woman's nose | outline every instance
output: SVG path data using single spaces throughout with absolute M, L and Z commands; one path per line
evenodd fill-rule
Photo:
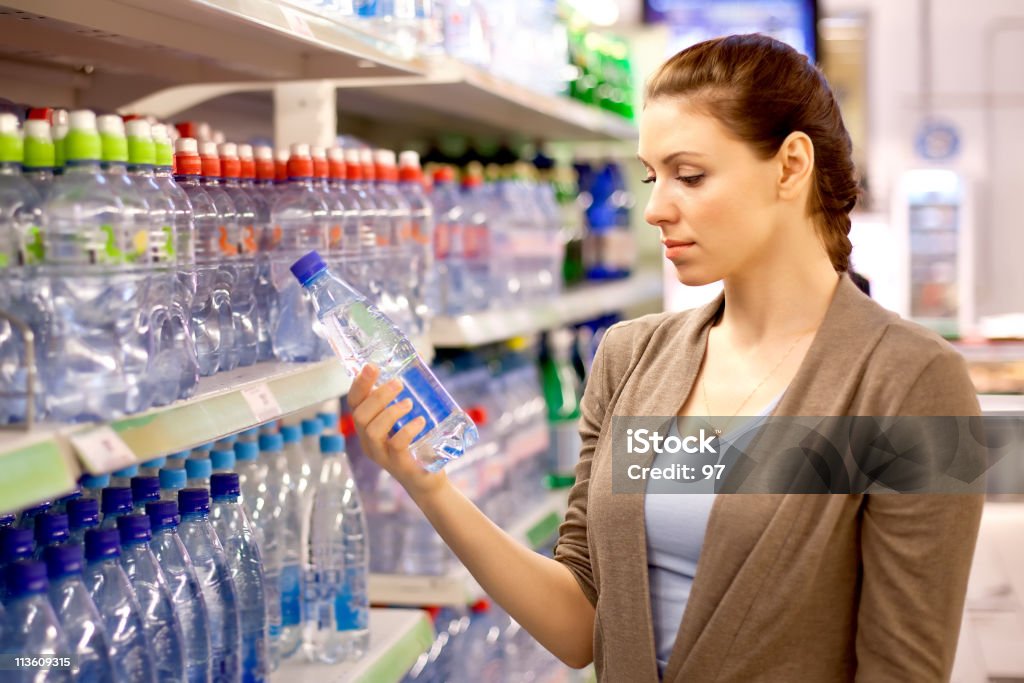
M 644 218 L 646 222 L 656 227 L 677 222 L 679 217 L 679 212 L 678 208 L 666 195 L 665 188 L 659 187 L 660 183 L 655 182 L 644 211 Z

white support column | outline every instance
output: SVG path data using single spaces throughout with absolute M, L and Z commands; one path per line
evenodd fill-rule
M 337 135 L 336 86 L 331 80 L 279 83 L 274 86 L 274 130 L 275 144 L 279 147 L 285 147 L 295 143 L 307 143 L 311 145 L 327 147 L 333 146 Z

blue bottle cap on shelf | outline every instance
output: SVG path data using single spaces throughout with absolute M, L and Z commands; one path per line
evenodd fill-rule
M 326 265 L 320 256 L 316 251 L 311 251 L 299 259 L 289 269 L 303 287 L 315 276 L 326 269 Z
M 125 487 L 107 487 L 102 490 L 101 499 L 102 501 L 101 508 L 104 515 L 120 513 L 131 512 L 132 508 L 132 492 L 131 488 Z
M 208 453 L 214 450 L 214 442 L 209 442 L 196 447 L 195 447 L 192 452 Z
M 95 562 L 120 556 L 120 535 L 117 529 L 90 529 L 84 534 L 85 555 L 87 562 Z
M 321 412 L 316 415 L 323 425 L 324 430 L 333 432 L 338 431 L 339 415 L 335 413 L 331 413 Z
M 240 493 L 239 475 L 235 473 L 216 473 L 211 478 L 211 494 L 214 499 L 227 498 L 237 498 Z
M 80 485 L 84 488 L 94 490 L 108 487 L 110 483 L 110 474 L 94 475 L 85 474 L 79 480 Z
M 113 477 L 126 478 L 130 478 L 138 475 L 138 465 L 132 465 L 113 472 Z
M 134 543 L 150 541 L 152 537 L 151 530 L 151 520 L 146 514 L 133 514 L 124 516 L 118 518 L 117 523 L 121 544 L 126 546 Z
M 157 531 L 167 528 L 174 528 L 178 526 L 180 522 L 180 518 L 178 510 L 178 504 L 173 501 L 165 501 L 150 502 L 146 506 L 146 513 L 149 517 L 151 522 L 152 530 Z
M 257 438 L 260 432 L 260 427 L 253 427 L 243 431 L 239 433 L 239 439 L 244 438 L 251 440 L 253 440 Z
M 167 461 L 167 457 L 160 457 L 149 460 L 143 463 L 143 467 L 151 469 L 157 469 L 161 468 L 165 466 Z
M 345 440 L 343 436 L 339 434 L 323 434 L 320 438 L 320 449 L 323 454 L 335 454 L 344 452 L 345 446 Z
M 188 489 L 183 489 L 178 492 L 178 503 L 180 514 L 205 513 L 209 513 L 209 493 L 206 489 L 198 488 L 192 488 Z
M 214 450 L 227 450 L 233 448 L 234 443 L 236 443 L 238 439 L 238 435 L 233 434 L 219 440 L 214 443 Z
M 84 561 L 83 547 L 77 544 L 68 543 L 68 544 L 55 545 L 47 547 L 44 551 L 43 556 L 47 569 L 48 578 L 52 582 L 67 576 L 81 574 Z
M 208 479 L 212 473 L 213 468 L 210 458 L 204 458 L 200 459 L 189 459 L 185 461 L 185 471 L 189 480 L 196 479 Z
M 44 547 L 54 543 L 60 543 L 68 540 L 70 536 L 68 515 L 60 513 L 51 512 L 35 517 L 35 542 L 40 547 Z
M 15 524 L 16 519 L 14 515 L 10 514 L 6 514 L 4 515 L 0 515 L 0 528 L 11 526 Z
M 246 441 L 247 442 L 240 441 L 235 444 L 235 450 L 236 460 L 243 462 L 257 460 L 259 453 L 259 447 L 256 442 Z
M 5 564 L 30 557 L 34 547 L 32 530 L 7 527 L 0 530 L 0 564 Z
M 70 502 L 67 507 L 69 520 L 69 527 L 74 530 L 92 527 L 99 523 L 99 501 L 89 498 L 84 498 Z
M 282 435 L 278 433 L 279 434 L 261 434 L 258 441 L 260 451 L 273 452 L 281 451 L 283 447 L 284 441 Z
M 22 518 L 31 518 L 46 512 L 52 507 L 52 502 L 44 502 L 36 506 L 25 509 L 22 513 Z
M 182 451 L 170 454 L 166 457 L 170 460 L 184 460 L 189 456 L 191 451 Z
M 236 459 L 234 450 L 231 448 L 227 450 L 214 450 L 211 454 L 210 460 L 214 470 L 229 470 L 234 468 Z
M 82 490 L 77 490 L 65 496 L 58 499 L 57 502 L 58 505 L 63 505 L 66 509 L 67 504 L 82 497 Z
M 323 422 L 319 419 L 304 419 L 301 423 L 301 428 L 303 436 L 319 436 L 323 430 Z
M 131 485 L 133 504 L 137 505 L 143 503 L 159 499 L 160 481 L 158 477 L 154 476 L 138 476 L 131 479 Z
M 6 583 L 8 592 L 11 598 L 18 598 L 25 595 L 43 593 L 47 590 L 48 585 L 46 565 L 42 562 L 27 560 L 20 560 L 9 565 L 6 569 Z
M 170 469 L 164 468 L 159 471 L 159 483 L 161 489 L 168 489 L 175 490 L 184 488 L 187 484 L 187 473 L 185 469 Z
M 281 428 L 280 435 L 282 438 L 284 443 L 293 443 L 301 441 L 302 437 L 302 430 L 300 426 L 296 425 L 286 425 Z

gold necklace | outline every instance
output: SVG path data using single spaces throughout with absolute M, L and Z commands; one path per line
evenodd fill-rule
M 716 437 L 721 437 L 725 430 L 738 415 L 743 408 L 753 396 L 775 373 L 781 366 L 799 343 L 810 332 L 806 332 L 797 338 L 777 364 L 746 397 L 733 414 L 721 428 L 712 425 L 712 429 Z M 706 377 L 702 377 L 701 383 L 706 410 L 710 419 L 711 411 L 707 396 L 706 385 Z

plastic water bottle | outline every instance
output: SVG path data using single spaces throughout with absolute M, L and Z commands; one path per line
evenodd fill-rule
M 332 346 L 351 375 L 355 376 L 366 363 L 373 363 L 381 369 L 381 383 L 397 377 L 403 384 L 403 390 L 395 400 L 412 399 L 414 409 L 395 424 L 395 431 L 417 417 L 425 418 L 425 425 L 411 446 L 412 453 L 426 469 L 436 471 L 450 460 L 460 457 L 478 436 L 472 422 L 443 388 L 408 340 L 390 321 L 345 282 L 331 275 L 317 253 L 311 252 L 294 264 L 291 271 L 310 293 Z
M 104 516 L 100 525 L 100 529 L 117 529 L 117 518 L 132 513 L 133 509 L 131 488 L 114 486 L 103 489 L 102 496 L 101 510 Z
M 182 519 L 178 532 L 192 562 L 204 596 L 209 621 L 211 648 L 211 674 L 214 681 L 238 681 L 241 675 L 241 666 L 239 655 L 242 650 L 241 630 L 237 592 L 224 550 L 209 520 L 209 492 L 204 489 L 184 489 L 179 494 L 179 507 Z
M 308 419 L 301 422 L 301 441 L 294 441 L 294 432 L 290 429 L 285 435 L 284 461 L 286 469 L 281 495 L 281 535 L 278 542 L 281 559 L 280 582 L 281 612 L 281 631 L 278 648 L 281 659 L 287 659 L 297 652 L 302 642 L 302 623 L 303 549 L 307 547 L 309 535 L 309 518 L 312 496 L 312 470 L 308 458 L 308 449 L 312 442 L 318 450 L 319 436 L 323 428 L 320 420 Z
M 146 504 L 160 499 L 160 481 L 158 477 L 152 476 L 138 476 L 131 479 L 131 486 L 133 506 L 133 510 L 138 513 L 144 512 Z
M 139 472 L 140 476 L 145 476 L 158 477 L 160 469 L 166 466 L 167 462 L 167 457 L 158 457 L 145 462 L 140 467 Z
M 461 200 L 464 212 L 463 233 L 463 261 L 467 278 L 465 284 L 466 306 L 468 310 L 477 311 L 486 309 L 490 301 L 494 300 L 495 287 L 492 281 L 491 266 L 492 248 L 490 234 L 489 200 L 485 192 L 482 178 L 479 174 L 471 173 L 464 178 Z
M 436 218 L 434 243 L 438 281 L 440 311 L 446 315 L 460 315 L 468 310 L 466 299 L 467 279 L 463 242 L 465 222 L 466 218 L 461 196 L 455 184 L 454 171 L 449 167 L 441 167 L 434 172 L 434 188 L 431 197 Z
M 70 535 L 69 539 L 70 543 L 78 545 L 84 544 L 84 537 L 86 530 L 99 526 L 99 501 L 94 498 L 82 498 L 68 503 L 68 513 Z
M 50 602 L 65 634 L 75 659 L 72 674 L 74 680 L 83 683 L 102 683 L 113 680 L 114 674 L 104 622 L 91 598 L 82 578 L 84 558 L 82 545 L 70 544 L 48 548 L 44 554 L 48 573 Z
M 210 459 L 212 467 L 213 473 L 226 472 L 231 472 L 236 470 L 236 457 L 233 447 L 230 448 L 223 450 L 216 449 L 212 451 Z
M 6 527 L 0 530 L 0 565 L 4 566 L 20 560 L 32 558 L 34 547 L 34 534 L 32 530 L 13 527 Z
M 100 500 L 102 489 L 110 486 L 110 474 L 95 475 L 85 474 L 80 479 L 80 484 L 83 494 L 83 498 L 92 498 L 98 501 Z
M 369 601 L 367 589 L 368 560 L 367 553 L 367 528 L 361 502 L 344 449 L 344 437 L 338 434 L 321 435 L 321 450 L 323 462 L 312 509 L 306 588 L 306 640 L 311 658 L 328 663 L 363 657 L 369 643 Z
M 296 427 L 283 427 L 280 434 L 263 434 L 259 436 L 260 459 L 246 461 L 237 466 L 242 496 L 241 501 L 254 530 L 264 567 L 269 643 L 269 658 L 272 670 L 280 660 L 278 648 L 282 621 L 281 587 L 282 553 L 281 541 L 285 522 L 283 515 L 282 497 L 287 471 L 287 464 L 283 455 L 284 433 L 292 433 Z
M 69 494 L 60 498 L 55 501 L 52 510 L 53 512 L 66 513 L 67 511 L 67 504 L 82 497 L 82 490 L 76 490 Z
M 152 536 L 150 518 L 144 514 L 133 514 L 117 519 L 122 549 L 120 561 L 125 573 L 131 582 L 141 609 L 146 639 L 153 655 L 158 683 L 181 683 L 186 663 L 182 627 L 174 610 L 169 587 L 161 569 L 149 545 Z
M 362 162 L 360 149 L 349 148 L 344 150 L 346 166 L 346 185 L 351 196 L 355 197 L 361 209 L 357 233 L 359 261 L 363 263 L 357 283 L 368 299 L 384 311 L 391 312 L 395 311 L 395 304 L 390 299 L 385 284 L 389 275 L 385 258 L 378 248 L 379 238 L 386 230 L 387 218 L 383 207 L 379 205 L 369 180 L 365 175 L 368 169 Z
M 178 492 L 186 487 L 187 483 L 187 471 L 183 468 L 164 468 L 160 470 L 159 478 L 160 486 L 160 500 L 177 502 L 178 498 Z
M 40 198 L 44 198 L 49 191 L 54 178 L 55 150 L 51 134 L 51 125 L 46 119 L 28 119 L 24 125 L 24 151 L 23 176 L 36 190 Z
M 242 187 L 241 180 L 241 164 L 235 143 L 225 143 L 218 146 L 221 162 L 222 181 L 223 190 L 230 198 L 234 206 L 238 227 L 237 255 L 234 259 L 236 279 L 232 288 L 232 309 L 234 313 L 236 345 L 239 366 L 248 366 L 256 362 L 258 355 L 257 313 L 256 302 L 257 267 L 256 256 L 258 251 L 257 210 L 251 194 Z
M 47 595 L 48 582 L 45 565 L 40 561 L 17 561 L 5 570 L 7 589 L 10 599 L 5 606 L 6 615 L 3 640 L 0 644 L 0 652 L 9 657 L 67 657 L 73 652 Z M 41 683 L 65 682 L 70 683 L 72 678 L 70 669 L 41 668 L 5 673 L 5 681 Z
M 244 683 L 259 683 L 266 680 L 269 674 L 267 651 L 267 612 L 265 580 L 260 553 L 253 530 L 242 507 L 238 502 L 239 490 L 239 475 L 232 473 L 219 473 L 210 478 L 214 503 L 211 510 L 211 517 L 218 536 L 222 541 L 234 583 L 237 589 L 242 637 L 242 679 Z
M 37 505 L 23 510 L 19 518 L 17 527 L 34 532 L 35 524 L 35 518 L 48 512 L 52 509 L 52 502 L 44 501 Z
M 334 241 L 335 234 L 331 234 L 332 240 L 330 247 L 331 266 L 338 269 L 349 281 L 361 284 L 365 282 L 365 264 L 359 259 L 360 245 L 360 227 L 364 218 L 364 208 L 356 194 L 351 191 L 347 179 L 347 168 L 344 151 L 340 148 L 334 147 L 327 151 L 328 180 L 325 187 L 330 196 L 337 198 L 344 213 L 344 220 L 342 224 L 342 234 L 338 235 L 338 242 Z
M 177 532 L 180 521 L 177 502 L 164 500 L 148 504 L 146 510 L 151 522 L 153 536 L 150 546 L 166 578 L 172 602 L 183 631 L 187 683 L 210 683 L 210 627 L 204 595 L 191 560 Z
M 399 191 L 410 208 L 410 222 L 412 243 L 417 252 L 417 256 L 413 263 L 414 274 L 412 280 L 414 330 L 416 334 L 424 334 L 427 322 L 437 308 L 437 285 L 434 264 L 434 244 L 435 222 L 433 206 L 426 194 L 423 184 L 423 177 L 418 153 L 412 151 L 403 151 L 399 156 Z
M 273 148 L 262 146 L 254 150 L 254 169 L 255 179 L 249 188 L 256 207 L 257 217 L 259 253 L 257 255 L 257 279 L 256 286 L 258 359 L 263 362 L 274 358 L 271 332 L 271 322 L 276 316 L 277 297 L 271 281 L 270 258 L 269 250 L 273 242 L 273 230 L 271 222 L 271 210 L 276 191 Z M 243 158 L 243 170 L 246 165 Z
M 194 455 L 185 461 L 185 469 L 187 476 L 187 486 L 190 488 L 204 488 L 209 489 L 210 482 L 210 478 L 213 472 L 212 461 L 207 457 L 196 457 Z
M 110 658 L 115 670 L 115 680 L 137 683 L 155 683 L 154 668 L 155 663 L 146 638 L 140 606 L 131 583 L 120 564 L 120 537 L 117 529 L 92 529 L 85 533 L 85 550 L 86 564 L 83 574 L 83 580 L 96 607 L 103 620 L 108 642 Z
M 36 517 L 34 534 L 36 547 L 32 559 L 42 560 L 44 550 L 51 545 L 66 543 L 70 538 L 69 520 L 68 515 L 60 513 L 51 512 Z

